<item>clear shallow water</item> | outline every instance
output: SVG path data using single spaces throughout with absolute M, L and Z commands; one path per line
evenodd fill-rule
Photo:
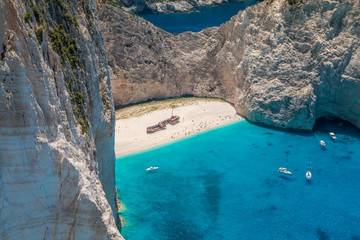
M 214 130 L 150 151 L 117 159 L 116 164 L 116 180 L 121 199 L 128 209 L 120 215 L 127 220 L 127 226 L 122 229 L 122 233 L 127 240 L 172 240 L 205 239 L 209 240 L 230 239 L 353 239 L 360 239 L 360 135 L 352 126 L 345 125 L 340 129 L 335 123 L 325 122 L 316 132 L 317 137 L 312 134 L 297 134 L 269 129 L 249 124 L 246 120 L 235 124 Z M 278 174 L 277 168 L 286 164 L 286 151 L 289 151 L 289 169 L 295 174 L 288 178 Z M 312 162 L 312 182 L 307 182 L 305 178 L 308 159 Z M 324 139 L 328 145 L 325 151 L 321 149 L 317 138 Z M 327 136 L 330 130 L 337 134 L 338 139 L 335 143 Z M 148 166 L 159 166 L 158 172 L 145 172 Z
M 157 14 L 144 14 L 138 15 L 144 18 L 158 27 L 163 29 L 171 33 L 179 33 L 183 32 L 188 31 L 198 32 L 207 27 L 219 26 L 227 21 L 229 21 L 231 17 L 237 14 L 239 10 L 243 10 L 247 7 L 253 5 L 259 1 L 246 1 L 244 2 L 232 2 L 225 4 L 217 6 L 211 7 L 198 7 L 196 12 L 186 13 Z

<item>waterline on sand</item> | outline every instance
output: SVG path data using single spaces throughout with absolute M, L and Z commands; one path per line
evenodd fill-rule
M 171 142 L 178 140 L 191 135 L 236 121 L 244 119 L 236 114 L 235 108 L 228 103 L 218 100 L 204 100 L 202 99 L 184 103 L 184 105 L 174 108 L 167 108 L 149 112 L 141 116 L 133 117 L 122 119 L 118 113 L 119 118 L 116 122 L 115 147 L 115 152 L 116 156 L 120 156 L 142 151 Z M 180 117 L 180 122 L 175 125 L 167 125 L 167 129 L 150 134 L 146 134 L 146 128 L 170 117 L 172 113 Z M 136 111 L 137 106 L 132 106 Z

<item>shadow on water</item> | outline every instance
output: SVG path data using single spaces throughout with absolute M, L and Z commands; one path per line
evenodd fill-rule
M 258 198 L 266 199 L 264 198 L 269 198 L 270 197 L 272 193 L 269 191 L 270 192 L 260 193 L 255 196 Z
M 205 212 L 207 213 L 209 218 L 212 219 L 212 222 L 216 222 L 215 221 L 219 213 L 219 208 L 221 196 L 221 189 L 220 191 L 221 179 L 223 178 L 223 174 L 219 174 L 214 170 L 208 170 L 207 173 L 199 177 L 200 182 L 202 182 L 205 190 L 203 196 L 204 194 L 204 200 Z
M 279 182 L 277 179 L 271 178 L 266 178 L 264 181 L 264 186 L 265 184 L 266 188 L 273 188 L 277 186 Z
M 262 123 L 253 122 L 246 119 L 247 122 L 251 125 L 258 126 L 264 129 L 266 129 L 270 131 L 268 132 L 262 133 L 262 135 L 267 135 L 272 136 L 276 134 L 272 133 L 275 131 L 280 132 L 287 134 L 289 134 L 301 136 L 307 136 L 313 133 L 311 131 L 307 131 L 292 129 L 286 129 L 278 127 L 265 125 Z
M 260 209 L 259 208 L 258 213 L 262 214 L 265 213 L 273 212 L 278 209 L 275 205 L 271 205 L 271 206 L 266 208 Z
M 143 208 L 141 213 L 137 215 L 136 219 L 139 224 L 143 224 L 149 226 L 151 230 L 157 233 L 153 236 L 149 236 L 145 239 L 178 240 L 187 239 L 192 240 L 199 239 L 203 239 L 204 235 L 203 226 L 203 222 L 200 223 L 197 221 L 188 217 L 191 213 L 192 209 L 188 207 L 188 202 L 194 201 L 197 205 L 200 200 L 194 197 L 194 192 L 197 192 L 197 186 L 191 184 L 190 180 L 182 176 L 175 173 L 168 172 L 165 170 L 162 171 L 158 170 L 150 171 L 146 173 L 140 185 L 146 187 L 142 191 L 138 191 L 138 195 L 141 195 L 142 201 L 146 203 L 146 206 L 151 206 L 151 209 Z M 149 218 L 154 218 L 158 220 L 149 222 Z M 152 192 L 148 191 L 148 186 L 152 186 Z M 203 208 L 198 210 L 202 212 L 205 212 Z M 209 205 L 214 203 L 211 199 Z M 208 212 L 209 216 L 214 213 Z M 215 193 L 220 190 L 214 190 Z M 217 209 L 213 211 L 218 211 Z
M 319 240 L 328 240 L 330 239 L 327 233 L 320 228 L 317 228 L 316 231 L 317 235 Z
M 160 171 L 149 172 L 144 179 L 144 183 L 153 186 L 157 195 L 144 193 L 142 198 L 146 198 L 147 204 L 152 205 L 153 211 L 155 208 L 158 221 L 151 223 L 151 228 L 161 236 L 159 239 L 166 240 L 203 239 L 208 231 L 214 229 L 219 213 L 221 194 L 220 188 L 223 175 L 214 170 L 207 170 L 197 177 L 197 186 L 191 183 L 195 180 L 178 175 Z M 188 207 L 189 201 L 198 206 L 197 211 L 199 215 L 195 214 L 196 218 L 189 218 L 192 214 L 193 208 Z M 147 220 L 141 220 L 146 222 Z
M 356 138 L 360 138 L 360 130 L 358 129 L 352 124 L 350 122 L 339 119 L 330 119 L 321 118 L 317 119 L 315 124 L 313 128 L 313 132 L 318 132 L 316 131 L 325 132 L 333 132 L 336 134 L 341 134 L 347 136 Z
M 268 126 L 261 123 L 257 123 L 246 120 L 252 125 L 259 126 L 266 129 L 271 130 L 262 134 L 263 135 L 267 135 L 271 136 L 274 135 L 271 131 L 277 131 L 287 133 L 294 135 L 303 136 L 307 136 L 313 134 L 318 131 L 323 132 L 335 132 L 335 134 L 340 134 L 345 135 L 351 137 L 360 138 L 360 130 L 355 126 L 349 122 L 344 120 L 338 119 L 332 119 L 320 118 L 316 120 L 316 121 L 312 131 L 300 131 L 273 127 Z M 344 140 L 350 140 L 345 138 Z M 342 141 L 338 139 L 337 141 Z
M 278 177 L 284 180 L 290 181 L 294 181 L 294 178 L 292 176 L 280 175 Z
M 204 238 L 204 234 L 197 231 L 197 227 L 196 223 L 188 219 L 184 218 L 178 219 L 174 219 L 173 216 L 169 217 L 170 218 L 166 221 L 159 222 L 156 226 L 157 230 L 157 232 L 162 233 L 162 238 L 160 239 L 169 240 L 181 240 L 185 239 L 194 240 L 202 239 Z

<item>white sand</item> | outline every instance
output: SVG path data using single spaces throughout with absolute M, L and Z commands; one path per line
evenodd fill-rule
M 146 134 L 146 128 L 166 119 L 168 119 L 171 115 L 172 109 L 157 110 L 142 116 L 116 120 L 115 147 L 115 154 L 118 156 L 144 150 L 162 144 L 208 129 L 238 120 L 244 119 L 236 114 L 235 109 L 228 103 L 220 101 L 211 101 L 199 100 L 188 105 L 182 106 L 174 109 L 174 115 L 178 115 L 180 118 L 180 122 L 175 125 L 168 124 L 166 129 L 150 134 Z

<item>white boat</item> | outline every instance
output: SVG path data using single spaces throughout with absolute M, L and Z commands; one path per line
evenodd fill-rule
M 310 180 L 312 176 L 312 175 L 310 171 L 308 171 L 307 170 L 306 175 L 307 180 Z
M 146 169 L 146 171 L 155 170 L 159 168 L 160 167 L 150 167 Z
M 310 166 L 311 162 L 309 160 L 308 165 L 308 171 L 306 173 L 306 179 L 309 180 L 311 179 L 312 175 L 310 171 L 311 167 Z
M 287 170 L 287 168 L 281 168 L 281 167 L 277 170 L 280 172 L 288 175 L 292 175 L 293 173 L 292 172 Z
M 336 140 L 337 138 L 335 134 L 336 133 L 330 132 L 329 133 L 329 134 L 333 140 Z
M 286 168 L 281 167 L 277 170 L 280 172 L 287 175 L 292 175 L 293 173 L 287 169 L 288 165 L 288 152 L 285 154 L 287 154 L 286 163 Z
M 320 145 L 324 147 L 326 146 L 326 145 L 325 141 L 321 140 L 320 141 Z

